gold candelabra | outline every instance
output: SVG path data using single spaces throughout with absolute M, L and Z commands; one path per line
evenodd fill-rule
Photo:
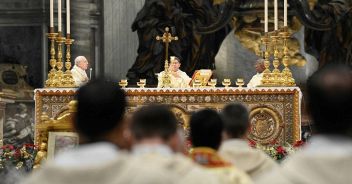
M 165 43 L 165 57 L 164 72 L 162 78 L 162 83 L 161 87 L 164 88 L 171 87 L 171 78 L 169 73 L 168 58 L 168 53 L 169 43 L 171 43 L 173 41 L 177 41 L 178 39 L 178 37 L 176 35 L 175 37 L 170 34 L 168 26 L 167 28 L 166 26 L 163 36 L 156 36 L 156 40 L 161 41 L 164 43 Z
M 51 67 L 51 69 L 48 74 L 48 78 L 45 83 L 45 87 L 58 87 L 56 88 L 65 87 L 76 87 L 72 76 L 71 69 L 72 64 L 71 63 L 71 46 L 74 41 L 75 40 L 71 39 L 69 34 L 68 33 L 67 38 L 64 37 L 61 32 L 57 33 L 54 32 L 54 28 L 52 26 L 49 33 L 47 34 L 50 41 L 50 59 L 49 63 Z M 66 45 L 66 61 L 67 62 L 63 63 L 63 46 Z M 56 53 L 55 47 L 55 43 L 57 43 L 57 51 Z M 65 66 L 65 71 L 63 71 L 63 70 Z
M 286 26 L 281 33 L 276 31 L 270 36 L 267 32 L 261 39 L 263 44 L 265 48 L 264 55 L 264 63 L 265 69 L 263 73 L 262 86 L 268 86 L 266 87 L 275 86 L 295 86 L 295 80 L 293 79 L 291 70 L 288 67 L 289 63 L 288 46 L 287 41 L 291 37 Z M 278 46 L 282 40 L 283 46 L 283 55 L 282 62 L 285 67 L 281 73 L 279 69 L 280 65 L 280 61 L 279 56 L 280 52 Z M 270 58 L 269 45 L 273 45 L 273 65 L 274 69 L 270 72 Z

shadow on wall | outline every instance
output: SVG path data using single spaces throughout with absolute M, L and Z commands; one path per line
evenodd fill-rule
M 42 87 L 42 50 L 41 46 L 42 36 L 42 31 L 40 26 L 30 26 L 26 27 L 1 27 L 0 32 L 0 63 L 19 64 L 27 66 L 28 77 L 27 81 L 32 87 L 37 88 Z

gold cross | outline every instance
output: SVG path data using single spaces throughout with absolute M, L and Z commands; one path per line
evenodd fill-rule
M 169 43 L 170 43 L 175 40 L 176 42 L 178 39 L 178 37 L 176 36 L 172 36 L 170 32 L 169 31 L 169 27 L 166 27 L 163 36 L 156 36 L 156 40 L 161 41 L 164 43 L 165 43 L 165 57 L 166 59 L 164 60 L 168 61 L 168 53 Z

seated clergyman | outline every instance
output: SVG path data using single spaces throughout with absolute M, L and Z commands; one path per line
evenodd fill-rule
M 252 78 L 247 85 L 247 87 L 254 88 L 252 87 L 257 87 L 261 85 L 262 85 L 263 71 L 265 70 L 264 63 L 264 59 L 258 59 L 256 63 L 255 68 L 257 72 L 257 74 L 252 77 Z
M 171 56 L 170 59 L 169 73 L 171 82 L 171 88 L 186 88 L 190 87 L 189 84 L 191 80 L 191 78 L 184 72 L 179 69 L 181 65 L 180 60 L 180 59 L 174 56 Z M 164 87 L 163 86 L 162 79 L 164 74 L 164 70 L 163 72 L 159 73 L 158 78 L 158 88 Z
M 88 64 L 89 66 L 88 60 L 83 56 L 79 56 L 75 58 L 75 64 L 71 70 L 73 79 L 74 79 L 75 83 L 75 85 L 79 87 L 85 84 L 89 81 L 89 79 L 87 75 L 86 71 L 88 68 Z

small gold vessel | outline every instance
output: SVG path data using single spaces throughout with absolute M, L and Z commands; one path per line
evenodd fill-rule
M 128 83 L 127 79 L 121 79 L 119 83 L 119 85 L 121 88 L 125 88 L 128 84 Z

